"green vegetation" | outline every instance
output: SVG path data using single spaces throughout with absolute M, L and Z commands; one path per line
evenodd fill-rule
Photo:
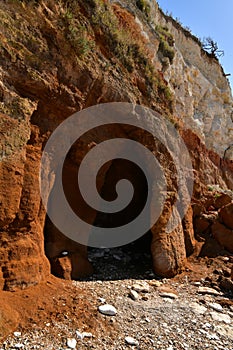
M 174 57 L 175 53 L 173 48 L 174 44 L 174 39 L 171 33 L 169 32 L 167 27 L 163 27 L 158 25 L 154 28 L 157 33 L 159 37 L 160 42 L 159 47 L 159 52 L 164 56 L 162 57 L 167 57 L 169 60 L 170 64 L 172 64 Z
M 121 62 L 128 71 L 132 72 L 135 64 L 139 63 L 140 65 L 145 59 L 143 50 L 132 36 L 129 30 L 125 29 L 120 23 L 111 6 L 107 3 L 101 0 L 95 0 L 96 5 L 91 20 L 94 26 L 94 30 L 97 32 L 100 31 L 100 35 L 102 34 L 105 43 L 107 43 L 111 53 L 113 53 Z
M 148 89 L 148 93 L 154 91 L 160 100 L 166 101 L 166 104 L 171 108 L 173 101 L 172 93 L 161 75 L 157 72 L 148 56 L 145 44 L 141 42 L 139 37 L 135 38 L 131 33 L 130 28 L 126 28 L 122 26 L 109 3 L 105 2 L 102 0 L 91 0 L 92 3 L 95 2 L 94 13 L 91 20 L 96 29 L 97 33 L 104 36 L 104 42 L 108 44 L 110 50 L 121 62 L 127 70 L 131 73 L 136 67 L 141 70 L 145 77 Z M 174 51 L 169 46 L 174 44 L 174 40 L 171 34 L 165 29 L 160 29 L 161 40 L 167 41 L 166 42 L 169 48 L 167 48 L 166 54 L 168 57 L 169 55 L 171 62 L 174 56 Z M 172 50 L 172 53 L 168 50 Z
M 9 0 L 13 4 L 9 11 L 0 10 L 0 27 L 4 29 L 0 46 L 0 52 L 13 62 L 24 61 L 29 65 L 27 72 L 29 78 L 43 84 L 43 75 L 37 72 L 42 72 L 53 64 L 53 56 L 58 62 L 64 52 L 81 65 L 92 61 L 97 55 L 103 55 L 110 65 L 121 71 L 123 75 L 135 72 L 146 83 L 142 93 L 147 95 L 148 99 L 156 99 L 170 109 L 173 101 L 173 97 L 161 73 L 156 70 L 152 61 L 152 55 L 149 50 L 145 38 L 141 33 L 140 27 L 136 24 L 132 15 L 117 4 L 112 4 L 107 0 L 60 0 L 56 3 L 50 2 L 51 12 L 46 13 L 47 8 L 43 9 L 43 1 L 15 0 Z M 161 41 L 160 50 L 170 63 L 175 55 L 172 49 L 173 38 L 166 28 L 158 27 L 157 32 Z M 148 1 L 137 1 L 137 5 L 144 13 L 148 11 Z M 52 24 L 47 31 L 46 15 Z M 38 24 L 36 27 L 34 14 L 38 15 Z M 13 17 L 15 10 L 18 14 L 18 18 Z M 134 76 L 132 76 L 132 83 L 135 83 Z M 51 48 L 59 51 L 54 53 Z M 131 82 L 131 75 L 127 76 Z
M 82 57 L 87 55 L 94 48 L 95 44 L 93 40 L 88 32 L 88 26 L 84 18 L 80 14 L 77 16 L 74 10 L 72 5 L 67 4 L 65 8 L 64 13 L 61 13 L 60 20 L 60 25 L 64 30 L 64 34 L 66 39 L 74 50 L 78 57 Z
M 147 18 L 150 18 L 150 7 L 149 3 L 145 0 L 136 0 L 136 6 L 145 14 Z

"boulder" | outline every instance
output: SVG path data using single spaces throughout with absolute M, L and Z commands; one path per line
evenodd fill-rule
M 216 222 L 216 223 L 212 225 L 211 230 L 212 233 L 214 238 L 227 250 L 232 253 L 233 253 L 233 231 L 226 227 L 222 224 L 218 222 Z
M 205 217 L 201 216 L 202 217 L 198 217 L 194 219 L 194 224 L 195 232 L 198 233 L 202 233 L 206 231 L 210 226 L 210 224 L 209 220 Z
M 77 253 L 72 253 L 62 257 L 52 258 L 50 259 L 51 269 L 51 273 L 57 277 L 69 280 L 76 280 L 90 276 L 93 272 L 93 270 L 92 266 L 87 259 L 86 255 L 83 256 L 82 254 L 75 252 Z
M 229 203 L 229 204 L 221 208 L 219 212 L 219 217 L 222 223 L 230 229 L 233 230 L 233 203 Z
M 220 195 L 219 195 L 215 198 L 214 205 L 215 208 L 218 209 L 219 209 L 231 203 L 232 201 L 232 197 L 229 195 L 224 193 Z

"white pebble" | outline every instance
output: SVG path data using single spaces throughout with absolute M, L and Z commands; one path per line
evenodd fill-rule
M 230 260 L 229 257 L 224 257 L 221 259 L 225 262 L 228 262 Z
M 83 332 L 82 334 L 83 338 L 87 337 L 85 338 L 91 338 L 93 336 L 91 332 Z
M 217 311 L 221 312 L 223 309 L 223 308 L 220 304 L 216 303 L 210 303 L 209 306 L 210 307 L 216 311 Z
M 199 304 L 195 302 L 194 302 L 190 304 L 190 307 L 192 311 L 196 314 L 198 314 L 203 315 L 207 310 L 207 308 L 202 305 Z
M 99 306 L 99 310 L 102 314 L 110 316 L 115 316 L 117 313 L 117 311 L 115 307 L 109 304 L 107 304 Z
M 177 294 L 167 292 L 162 292 L 159 294 L 160 296 L 161 297 L 175 299 L 179 297 L 176 295 Z
M 78 331 L 76 331 L 76 334 L 77 338 L 82 340 L 83 338 L 83 333 L 82 333 Z
M 142 283 L 144 284 L 134 284 L 132 287 L 132 289 L 136 291 L 137 292 L 141 292 L 148 293 L 149 291 L 149 285 L 146 283 Z
M 218 292 L 218 291 L 212 288 L 206 287 L 199 287 L 198 289 L 198 293 L 205 294 L 216 295 L 220 295 L 223 293 Z
M 20 337 L 21 336 L 21 332 L 16 331 L 13 333 L 15 337 Z
M 210 314 L 212 318 L 214 321 L 223 322 L 227 324 L 230 324 L 231 322 L 231 317 L 227 314 L 222 314 L 215 312 L 210 312 Z
M 134 290 L 130 290 L 130 293 L 129 294 L 131 298 L 135 301 L 139 298 L 139 297 L 138 293 Z
M 98 299 L 100 301 L 98 302 L 105 303 L 106 301 L 107 300 L 101 297 Z
M 77 344 L 77 343 L 76 339 L 72 338 L 68 338 L 67 341 L 67 346 L 72 349 L 75 349 Z
M 125 340 L 127 344 L 132 345 L 138 345 L 139 344 L 137 340 L 129 336 L 128 336 L 124 338 L 126 339 Z

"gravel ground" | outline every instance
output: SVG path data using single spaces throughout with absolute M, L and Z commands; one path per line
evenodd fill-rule
M 72 320 L 68 317 L 61 323 L 56 322 L 46 323 L 43 329 L 36 329 L 23 333 L 15 333 L 3 343 L 0 349 L 45 349 L 64 350 L 73 348 L 80 349 L 104 349 L 108 350 L 135 349 L 188 350 L 186 349 L 233 350 L 233 301 L 231 292 L 224 294 L 210 276 L 197 280 L 190 279 L 188 274 L 179 280 L 173 279 L 169 280 L 156 278 L 152 272 L 150 255 L 133 249 L 133 253 L 125 252 L 123 247 L 109 250 L 90 250 L 90 258 L 94 265 L 98 267 L 94 275 L 89 280 L 72 282 L 79 289 L 90 291 L 89 301 L 98 312 L 94 315 L 96 323 L 103 322 L 102 330 L 88 329 L 84 323 L 82 328 L 76 330 L 72 325 Z M 116 315 L 108 316 L 98 311 L 100 305 L 111 304 L 116 310 Z M 228 267 L 227 258 L 224 266 Z

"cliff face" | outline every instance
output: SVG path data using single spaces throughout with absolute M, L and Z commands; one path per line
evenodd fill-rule
M 233 121 L 233 103 L 231 90 L 222 68 L 216 60 L 202 50 L 199 43 L 185 30 L 180 30 L 180 26 L 170 18 L 165 16 L 158 12 L 157 20 L 163 25 L 168 27 L 169 31 L 173 34 L 175 42 L 175 55 L 173 63 L 166 71 L 165 78 L 169 83 L 171 88 L 174 93 L 176 102 L 175 112 L 184 122 L 187 127 L 192 129 L 201 139 L 206 144 L 207 148 L 214 151 L 223 157 L 228 149 L 232 147 L 233 133 L 232 125 Z
M 136 12 L 136 20 L 140 25 L 143 35 L 149 40 L 148 45 L 150 49 L 154 54 L 154 63 L 158 69 L 164 73 L 164 77 L 174 95 L 174 114 L 183 121 L 186 126 L 194 131 L 206 145 L 210 149 L 216 152 L 222 157 L 227 153 L 230 158 L 230 151 L 226 151 L 232 146 L 233 134 L 232 124 L 233 120 L 233 104 L 232 95 L 229 83 L 221 66 L 218 61 L 202 49 L 199 39 L 193 36 L 189 30 L 184 28 L 172 18 L 164 14 L 158 7 L 156 1 L 139 1 L 138 3 L 148 4 L 147 10 L 143 10 L 147 15 L 147 23 L 144 22 L 140 16 Z M 126 7 L 135 14 L 135 10 L 133 6 L 130 2 L 120 1 L 121 5 Z
M 75 112 L 96 104 L 108 102 L 130 102 L 147 106 L 161 113 L 176 125 L 190 152 L 195 172 L 194 200 L 204 196 L 208 184 L 217 184 L 226 189 L 232 186 L 232 142 L 233 136 L 231 91 L 222 69 L 216 60 L 204 53 L 195 39 L 170 18 L 162 14 L 155 2 L 148 2 L 148 7 L 137 6 L 133 1 L 110 2 L 101 0 L 75 1 L 59 1 L 47 0 L 34 3 L 7 0 L 0 3 L 1 42 L 0 47 L 0 136 L 0 227 L 1 231 L 0 256 L 0 287 L 9 290 L 38 283 L 50 273 L 50 265 L 44 253 L 44 230 L 48 257 L 55 270 L 64 263 L 58 255 L 63 251 L 69 250 L 73 256 L 65 263 L 77 266 L 77 271 L 70 277 L 77 277 L 91 270 L 86 258 L 86 248 L 69 240 L 50 225 L 40 199 L 39 184 L 39 169 L 42 150 L 51 133 L 62 121 Z M 156 227 L 152 228 L 152 253 L 155 272 L 165 276 L 171 276 L 180 271 L 187 256 L 193 252 L 195 245 L 192 223 L 192 210 L 188 211 L 185 221 L 169 236 L 162 232 L 173 202 L 168 201 L 163 216 Z M 90 144 L 106 139 L 106 132 L 93 131 L 91 138 L 86 135 L 67 163 L 67 174 L 76 174 L 76 168 L 82 157 L 90 148 Z M 104 192 L 103 184 L 111 183 L 117 164 L 112 164 L 107 178 L 107 168 L 99 183 Z M 134 133 L 134 140 L 149 142 L 147 135 Z M 97 213 L 89 213 L 87 208 L 86 214 L 93 223 Z M 168 178 L 171 171 L 168 165 L 164 164 Z M 128 169 L 129 178 L 136 174 L 133 170 Z M 175 185 L 170 181 L 171 192 L 175 192 Z M 163 153 L 157 148 L 153 152 L 159 156 Z M 120 130 L 121 135 L 128 135 L 128 131 Z

